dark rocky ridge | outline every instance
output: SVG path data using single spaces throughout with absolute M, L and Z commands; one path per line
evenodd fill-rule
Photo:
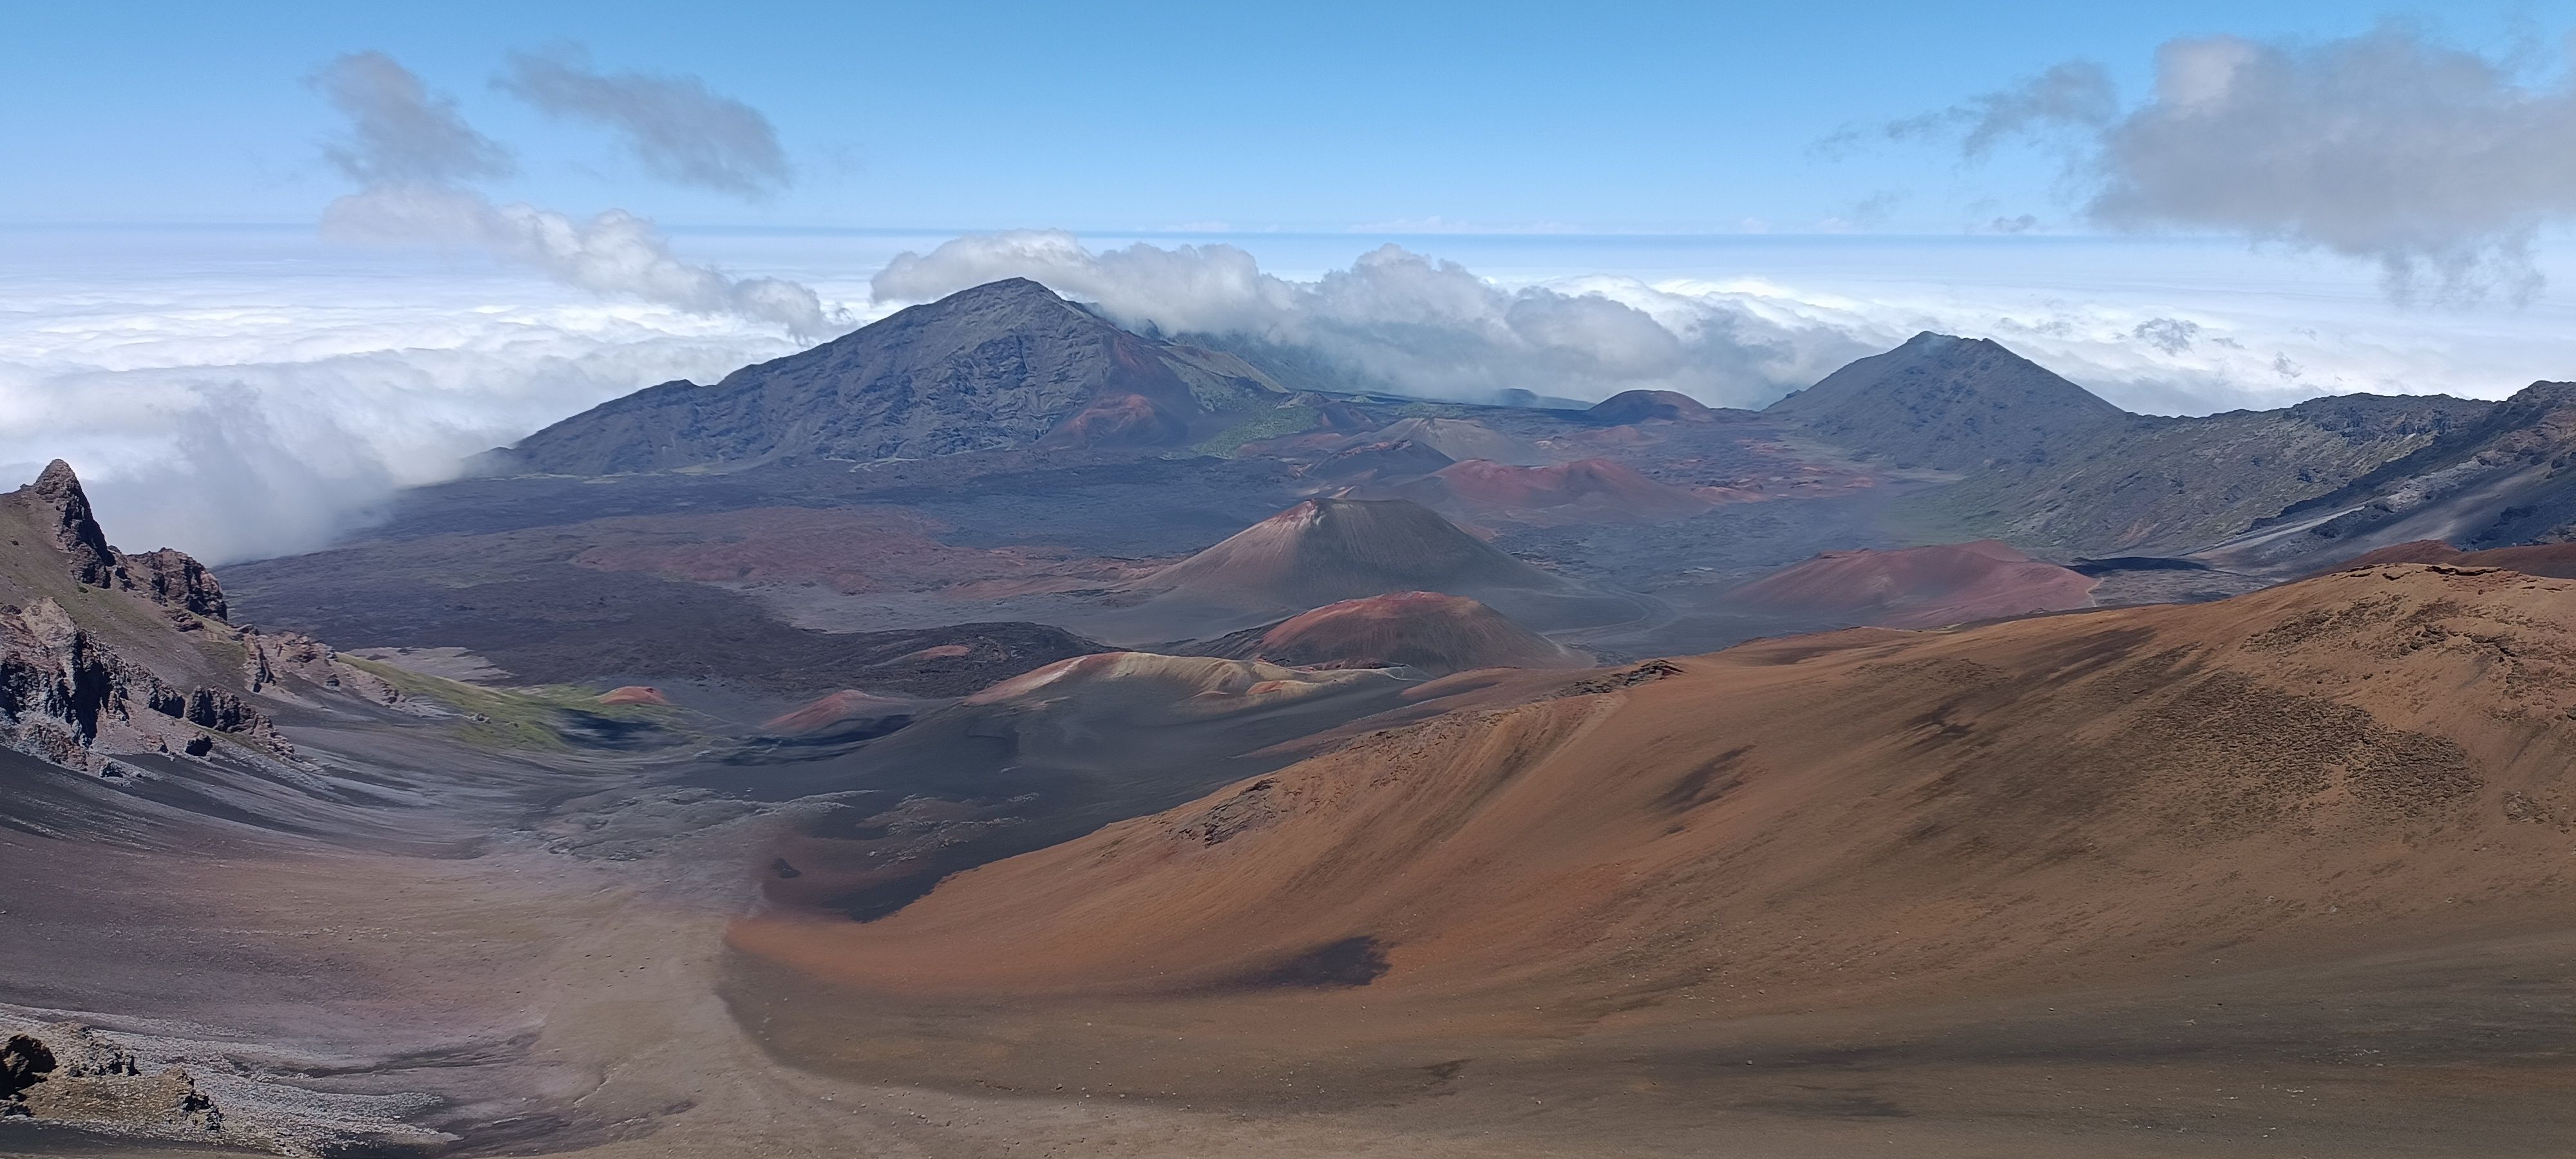
M 495 466 L 519 472 L 598 475 L 811 457 L 869 462 L 1024 447 L 1163 447 L 1184 445 L 1227 426 L 1227 417 L 1287 398 L 1286 390 L 1237 357 L 1134 335 L 1022 278 L 983 285 L 901 312 L 813 349 L 734 372 L 710 387 L 674 381 L 619 398 L 550 426 L 495 457 Z

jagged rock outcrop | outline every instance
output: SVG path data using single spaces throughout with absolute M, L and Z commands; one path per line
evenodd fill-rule
M 54 600 L 44 598 L 23 609 L 0 611 L 0 745 L 70 768 L 105 772 L 112 755 L 175 751 L 201 756 L 212 751 L 198 730 L 229 734 L 277 757 L 291 757 L 294 751 L 268 718 L 230 691 L 206 686 L 183 692 L 140 664 L 131 662 L 78 623 Z
M 267 632 L 252 628 L 240 628 L 238 638 L 246 653 L 241 673 L 250 693 L 295 698 L 288 678 L 324 689 L 346 692 L 383 705 L 394 705 L 402 696 L 392 684 L 343 660 L 336 651 L 310 636 L 292 632 Z
M 39 522 L 51 535 L 52 545 L 66 556 L 73 577 L 80 582 L 100 586 L 111 586 L 119 562 L 115 550 L 108 545 L 78 479 L 66 461 L 53 459 L 34 482 L 12 496 L 47 517 Z
M 193 557 L 168 547 L 130 557 L 110 545 L 76 474 L 65 460 L 51 461 L 34 483 L 0 498 L 37 529 L 62 556 L 67 572 L 79 584 L 135 593 L 174 610 L 222 620 L 228 617 L 228 604 L 213 574 Z
M 219 620 L 228 619 L 229 610 L 224 594 L 210 571 L 193 558 L 174 549 L 164 548 L 126 558 L 127 576 L 138 590 L 156 602 L 172 608 Z
M 199 1088 L 186 1067 L 172 1066 L 145 1073 L 129 1050 L 76 1023 L 62 1021 L 0 1039 L 0 1117 L 21 1117 L 112 1134 L 188 1138 L 221 1134 L 224 1114 Z
M 294 760 L 295 750 L 256 701 L 310 703 L 314 695 L 344 694 L 386 707 L 400 703 L 400 691 L 307 636 L 231 625 L 226 597 L 211 571 L 174 548 L 129 555 L 111 546 L 73 469 L 56 459 L 30 484 L 0 498 L 0 746 L 87 773 L 126 777 L 139 770 L 112 758 L 145 755 L 215 756 L 219 741 L 239 742 L 227 752 L 253 759 Z

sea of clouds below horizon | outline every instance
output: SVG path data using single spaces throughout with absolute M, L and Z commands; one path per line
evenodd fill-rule
M 1028 233 L 974 236 L 779 231 L 676 231 L 679 252 L 734 272 L 796 279 L 865 322 L 924 295 L 995 276 L 1029 275 L 1132 321 L 1242 325 L 1323 347 L 1417 393 L 1463 396 L 1506 384 L 1592 399 L 1626 386 L 1678 387 L 1717 404 L 1759 406 L 1840 363 L 1927 329 L 1996 339 L 2133 411 L 2189 415 L 2356 391 L 2501 397 L 2535 380 L 2576 377 L 2576 271 L 2553 271 L 2566 290 L 2521 306 L 2399 307 L 2385 301 L 2372 271 L 2332 260 L 2211 242 L 2018 238 L 1441 236 L 1277 235 L 1146 237 Z M 453 477 L 462 458 L 639 387 L 682 377 L 701 382 L 799 346 L 774 328 L 587 294 L 466 254 L 342 247 L 291 228 L 11 227 L 0 240 L 0 473 L 23 479 L 57 456 L 76 464 L 122 547 L 176 546 L 218 562 L 311 550 L 360 527 L 394 490 Z M 1428 334 L 1445 353 L 1436 365 L 1413 350 Z

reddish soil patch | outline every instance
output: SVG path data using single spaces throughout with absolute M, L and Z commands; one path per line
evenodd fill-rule
M 1511 667 L 1570 667 L 1584 664 L 1583 658 L 1526 629 L 1476 599 L 1418 590 L 1345 601 L 1306 612 L 1267 629 L 1244 634 L 1252 638 L 1240 650 L 1248 656 L 1281 664 L 1318 668 L 1404 665 L 1441 675 L 1482 668 Z
M 2097 580 L 2058 565 L 2037 561 L 2001 542 L 1991 540 L 1884 551 L 1828 552 L 1738 588 L 1729 597 L 1732 604 L 1749 612 L 1808 620 L 1899 627 L 1928 627 L 2088 606 Z
M 1429 508 L 1402 500 L 1372 501 L 1325 498 L 1301 502 L 1133 585 L 1133 589 L 1231 605 L 1310 609 L 1342 600 L 1406 590 L 1475 591 L 1494 588 L 1552 590 L 1564 583 L 1463 531 Z
M 769 730 L 784 735 L 802 735 L 822 731 L 845 722 L 900 716 L 919 711 L 928 702 L 872 695 L 863 691 L 844 689 L 827 694 L 769 720 L 765 725 Z M 962 655 L 966 650 L 962 649 L 954 655 Z
M 672 704 L 660 689 L 649 686 L 634 685 L 615 688 L 597 697 L 597 702 L 606 705 L 667 705 Z

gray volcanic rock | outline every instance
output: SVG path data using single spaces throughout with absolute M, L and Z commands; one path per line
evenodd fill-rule
M 2136 417 L 1994 342 L 1925 332 L 1890 352 L 1857 360 L 1810 387 L 1779 400 L 1763 412 L 1795 421 L 1831 442 L 1884 457 L 1898 465 L 1964 470 L 2000 463 L 2048 461 L 2052 454 L 2125 426 Z
M 211 572 L 192 557 L 175 549 L 164 548 L 124 557 L 126 576 L 131 586 L 160 604 L 217 620 L 227 620 L 230 611 L 225 596 Z
M 233 735 L 276 757 L 291 757 L 294 751 L 266 716 L 230 690 L 203 686 L 184 692 L 79 625 L 54 600 L 42 599 L 20 611 L 0 612 L 0 745 L 70 768 L 101 772 L 112 765 L 109 754 L 153 752 L 204 755 L 212 746 L 196 744 L 203 731 Z
M 813 349 L 734 372 L 712 387 L 673 381 L 611 401 L 531 435 L 498 459 L 517 472 L 587 475 L 614 474 L 806 456 L 863 461 L 926 457 L 1037 445 L 1071 447 L 1181 446 L 1226 426 L 1224 417 L 1283 400 L 1288 392 L 1239 358 L 1134 335 L 1030 281 L 1014 279 L 980 286 L 904 311 Z
M 77 1127 L 114 1136 L 225 1141 L 223 1112 L 200 1090 L 187 1068 L 172 1066 L 144 1074 L 129 1050 L 76 1023 L 61 1022 L 10 1035 L 0 1043 L 0 1115 L 21 1115 L 43 1122 Z

